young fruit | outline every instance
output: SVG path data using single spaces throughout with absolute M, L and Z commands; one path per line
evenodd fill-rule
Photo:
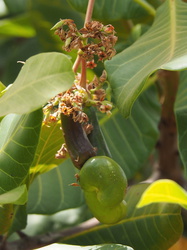
M 80 185 L 84 192 L 86 202 L 88 206 L 93 214 L 101 223 L 108 224 L 113 224 L 118 222 L 125 217 L 126 213 L 126 203 L 124 200 L 124 198 L 127 186 L 127 180 L 125 175 L 123 171 L 119 165 L 115 161 L 108 157 L 104 156 L 98 156 L 88 159 L 80 171 L 79 176 Z

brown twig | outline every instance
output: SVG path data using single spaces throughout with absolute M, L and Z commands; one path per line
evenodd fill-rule
M 11 242 L 7 242 L 2 248 L 0 244 L 0 250 L 30 250 L 45 246 L 51 244 L 55 243 L 64 239 L 68 237 L 68 238 L 72 236 L 81 232 L 87 231 L 87 230 L 97 226 L 100 224 L 98 220 L 94 218 L 91 219 L 75 227 L 58 232 L 49 233 L 41 235 L 24 237 L 18 240 Z
M 159 179 L 165 178 L 174 180 L 182 186 L 185 186 L 185 182 L 183 177 L 182 170 L 179 163 L 179 157 L 177 141 L 177 130 L 175 117 L 174 110 L 174 105 L 176 97 L 179 81 L 179 73 L 172 71 L 160 70 L 158 73 L 158 80 L 160 85 L 162 89 L 163 94 L 161 97 L 161 117 L 159 125 L 160 135 L 159 140 L 157 144 L 158 156 L 158 162 L 155 166 L 154 172 L 152 176 L 149 180 L 153 181 Z

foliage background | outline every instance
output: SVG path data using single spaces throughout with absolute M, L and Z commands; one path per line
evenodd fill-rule
M 1 53 L 0 62 L 0 78 L 4 85 L 8 85 L 14 82 L 22 66 L 18 61 L 25 61 L 30 57 L 42 52 L 62 52 L 62 45 L 60 41 L 49 29 L 60 19 L 70 18 L 74 20 L 79 27 L 83 27 L 84 17 L 83 13 L 86 8 L 86 1 L 58 0 L 51 1 L 33 0 L 4 0 L 6 7 L 5 13 L 1 13 L 0 28 L 0 49 Z M 51 157 L 58 149 L 62 142 L 58 140 L 59 136 L 59 124 L 47 131 L 44 127 L 41 132 L 40 144 L 45 156 L 42 160 L 40 148 L 38 149 L 36 158 L 34 159 L 31 170 L 31 178 L 36 177 L 30 187 L 29 192 L 29 198 L 27 208 L 27 213 L 33 214 L 45 214 L 37 216 L 37 223 L 32 214 L 28 220 L 28 228 L 24 231 L 30 235 L 35 235 L 49 231 L 53 231 L 75 225 L 92 217 L 84 203 L 82 191 L 67 185 L 75 181 L 74 176 L 76 171 L 68 159 L 62 163 L 58 162 Z M 151 165 L 155 161 L 156 155 L 154 148 L 159 136 L 158 125 L 161 111 L 156 88 L 152 84 L 155 80 L 154 74 L 148 81 L 141 94 L 133 107 L 130 118 L 127 120 L 121 115 L 116 107 L 110 120 L 105 116 L 99 115 L 99 121 L 113 158 L 122 166 L 131 184 L 137 183 L 147 178 L 151 173 Z M 97 3 L 92 17 L 99 19 L 104 22 L 113 24 L 116 28 L 119 39 L 116 49 L 119 52 L 127 48 L 132 44 L 151 27 L 157 7 L 163 2 L 160 0 L 138 1 L 135 2 L 129 0 L 125 2 L 127 8 L 120 8 L 120 4 L 124 4 L 124 1 L 118 1 L 118 5 L 114 6 L 103 0 L 103 8 Z M 129 226 L 131 231 L 138 227 L 139 215 L 134 206 L 138 201 L 139 195 L 130 206 L 130 211 L 134 212 L 134 222 Z M 180 211 L 179 207 L 170 205 L 162 210 L 171 214 L 174 212 L 177 219 L 173 223 L 179 223 L 182 231 L 182 223 L 179 215 Z M 154 223 L 155 218 L 150 211 L 150 219 L 145 217 L 141 223 L 150 226 L 153 218 L 153 232 L 155 228 Z M 68 243 L 84 244 L 80 238 L 67 240 Z M 48 146 L 41 144 L 45 139 L 46 134 L 49 135 Z M 159 204 L 155 209 L 159 218 L 161 209 Z M 114 236 L 116 229 L 111 227 L 107 230 Z M 182 72 L 182 82 L 185 82 L 186 71 Z M 73 61 L 76 56 L 76 52 L 70 53 Z M 131 237 L 125 240 L 127 244 L 131 245 Z M 103 66 L 99 64 L 98 74 L 102 71 Z M 178 97 L 178 107 L 181 111 L 180 97 Z M 170 234 L 165 229 L 165 232 L 159 232 L 166 236 Z M 143 214 L 148 214 L 147 210 L 143 208 Z M 87 243 L 94 244 L 98 243 L 87 240 Z M 123 228 L 128 228 L 128 220 Z M 92 76 L 94 72 L 89 72 L 88 77 Z M 136 244 L 140 244 L 142 235 Z M 111 82 L 115 82 L 110 75 Z M 182 127 L 181 132 L 186 132 Z M 104 238 L 108 239 L 107 233 Z M 180 89 L 179 94 L 184 91 Z M 146 226 L 143 232 L 147 231 Z M 72 5 L 77 8 L 77 12 Z M 111 15 L 111 5 L 113 11 Z M 172 221 L 172 219 L 168 217 L 168 220 Z M 112 64 L 108 66 L 109 70 Z M 102 227 L 100 230 L 102 236 Z M 152 244 L 151 239 L 149 244 Z

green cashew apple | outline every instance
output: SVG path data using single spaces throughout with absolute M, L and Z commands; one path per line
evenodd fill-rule
M 127 186 L 127 180 L 125 174 L 119 165 L 115 161 L 110 158 L 106 156 L 95 156 L 86 161 L 79 173 L 79 179 L 81 188 L 83 189 L 87 205 L 93 214 L 101 223 L 108 224 L 114 224 L 118 222 L 124 218 L 126 214 L 126 203 L 124 199 L 125 194 Z

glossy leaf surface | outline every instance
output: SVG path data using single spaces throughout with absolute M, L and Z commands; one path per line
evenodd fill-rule
M 0 99 L 0 117 L 9 113 L 16 113 L 21 114 L 33 111 L 45 104 L 48 100 L 57 94 L 66 90 L 72 86 L 74 78 L 72 70 L 72 64 L 69 58 L 63 54 L 54 52 L 49 53 L 42 53 L 32 57 L 27 60 L 25 64 L 22 68 L 17 78 L 11 87 L 7 91 Z M 6 105 L 6 109 L 4 108 Z
M 137 208 L 140 208 L 144 206 L 148 205 L 152 203 L 165 202 L 177 204 L 181 206 L 186 209 L 187 209 L 187 192 L 180 186 L 175 182 L 171 180 L 158 180 L 150 185 L 143 194 L 138 204 L 137 203 Z
M 29 190 L 28 209 L 28 213 L 48 214 L 52 214 L 65 209 L 78 207 L 83 204 L 83 195 L 80 187 L 76 187 L 69 185 L 76 182 L 75 174 L 78 173 L 76 169 L 68 159 L 64 163 L 48 172 L 38 176 L 31 185 Z
M 167 249 L 177 241 L 180 236 L 183 229 L 182 220 L 180 213 L 180 207 L 176 205 L 163 203 L 161 204 L 153 204 L 146 207 L 140 209 L 136 209 L 136 206 L 141 196 L 144 191 L 148 186 L 148 184 L 138 184 L 131 187 L 127 194 L 126 198 L 127 204 L 127 217 L 119 223 L 113 226 L 101 225 L 95 227 L 87 232 L 68 237 L 63 240 L 63 243 L 67 243 L 79 245 L 91 244 L 101 244 L 107 242 L 129 245 L 135 249 L 155 250 L 162 249 Z
M 122 18 L 129 19 L 139 20 L 143 19 L 147 16 L 149 15 L 154 16 L 155 12 L 154 8 L 147 2 L 145 1 L 140 0 L 136 1 L 126 0 L 120 0 L 116 1 L 112 0 L 96 0 L 94 6 L 93 16 L 95 19 L 108 20 L 117 20 Z M 88 5 L 88 0 L 68 0 L 69 3 L 77 10 L 81 12 L 86 13 L 87 3 Z
M 181 70 L 187 68 L 187 38 L 186 40 L 187 32 L 187 4 L 181 0 L 171 1 L 173 0 L 167 0 L 158 8 L 154 22 L 151 28 L 139 39 L 131 46 L 113 58 L 112 60 L 105 63 L 106 68 L 112 88 L 114 93 L 118 108 L 119 108 L 125 117 L 129 116 L 133 104 L 142 91 L 146 81 L 146 78 L 153 72 L 159 68 L 169 70 Z
M 42 112 L 40 109 L 29 114 L 23 115 L 12 114 L 8 115 L 2 120 L 0 128 L 0 194 L 5 193 L 10 190 L 22 185 L 22 184 L 26 183 L 30 166 L 34 158 L 35 151 L 37 146 L 40 130 L 42 119 Z
M 128 179 L 133 177 L 136 172 L 141 168 L 149 156 L 155 145 L 158 138 L 158 126 L 160 111 L 157 95 L 156 88 L 150 88 L 143 93 L 138 99 L 133 108 L 131 117 L 126 119 L 116 110 L 112 111 L 113 115 L 110 117 L 105 116 L 100 120 L 100 124 L 105 138 L 113 158 L 123 169 Z

